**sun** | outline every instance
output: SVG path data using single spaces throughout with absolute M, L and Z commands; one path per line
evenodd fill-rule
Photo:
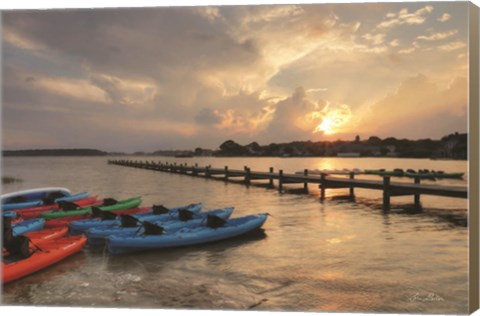
M 332 107 L 328 104 L 321 110 L 323 111 L 318 112 L 318 117 L 322 120 L 320 124 L 318 124 L 312 132 L 315 133 L 323 132 L 324 135 L 331 135 L 337 133 L 342 130 L 351 119 L 352 115 L 349 105 L 341 105 L 336 107 Z
M 317 126 L 314 131 L 315 132 L 322 132 L 326 135 L 330 135 L 335 133 L 334 122 L 329 118 L 327 117 L 323 119 L 322 123 Z

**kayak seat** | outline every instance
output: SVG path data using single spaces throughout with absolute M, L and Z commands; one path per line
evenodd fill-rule
M 28 202 L 28 199 L 24 196 L 17 196 L 12 198 L 7 202 L 12 203 L 21 203 Z
M 100 217 L 102 221 L 105 220 L 112 220 L 116 219 L 117 215 L 109 211 L 101 211 L 100 216 Z
M 112 198 L 105 198 L 103 201 L 102 207 L 103 206 L 110 206 L 114 205 L 118 203 L 118 201 Z
M 156 215 L 165 214 L 170 212 L 170 210 L 162 205 L 153 205 L 152 207 L 152 211 L 154 215 Z
M 145 231 L 144 230 L 144 235 L 160 235 L 164 234 L 165 231 L 163 227 L 147 221 L 144 221 L 143 224 Z
M 207 217 L 207 221 L 206 225 L 211 228 L 217 228 L 222 227 L 225 225 L 226 221 L 223 219 L 217 216 L 209 214 Z
M 103 211 L 99 208 L 95 206 L 92 206 L 91 209 L 93 217 L 102 217 L 102 215 Z
M 54 192 L 49 193 L 46 197 L 42 199 L 43 204 L 45 205 L 49 205 L 54 204 L 56 199 L 59 198 L 65 197 L 65 196 L 62 192 L 58 191 L 54 191 Z
M 186 209 L 180 209 L 178 212 L 180 222 L 181 221 L 188 221 L 192 219 L 193 219 L 194 212 L 192 212 Z
M 31 256 L 32 252 L 30 252 L 30 240 L 28 237 L 21 235 L 13 237 L 9 240 L 5 240 L 3 247 L 8 251 L 10 257 L 17 259 L 16 261 L 20 260 L 25 259 Z
M 66 201 L 60 201 L 56 204 L 58 204 L 60 210 L 66 211 L 70 211 L 79 209 L 80 207 L 76 204 L 74 202 Z
M 120 214 L 121 222 L 121 227 L 137 227 L 138 225 L 138 219 L 128 214 L 122 214 L 121 216 Z

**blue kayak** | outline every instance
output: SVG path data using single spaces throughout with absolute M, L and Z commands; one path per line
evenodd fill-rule
M 45 223 L 45 219 L 41 218 L 35 218 L 37 219 L 33 219 L 25 220 L 12 224 L 13 234 L 14 236 L 21 235 L 26 233 L 40 230 L 44 228 Z
M 113 227 L 120 226 L 121 222 L 119 217 L 112 219 L 90 218 L 71 222 L 69 225 L 69 230 L 71 235 L 76 235 L 80 234 L 85 233 L 88 229 L 96 227 Z M 169 209 L 167 213 L 161 214 L 155 214 L 154 210 L 155 206 L 148 211 L 144 213 L 133 214 L 132 216 L 139 219 L 142 218 L 146 220 L 160 216 L 160 218 L 169 218 L 178 216 L 178 210 L 185 209 L 191 212 L 200 212 L 203 206 L 202 203 L 197 203 L 195 204 L 190 204 L 185 206 L 181 206 Z
M 17 217 L 17 213 L 12 211 L 4 211 L 3 213 L 2 211 L 2 216 L 7 218 L 14 219 Z
M 66 196 L 61 198 L 57 198 L 53 201 L 56 203 L 61 202 L 72 202 L 80 200 L 86 198 L 90 196 L 90 193 L 88 192 L 83 192 L 81 193 L 76 194 L 68 196 Z
M 40 199 L 39 201 L 35 201 L 16 203 L 12 203 L 2 204 L 1 208 L 4 211 L 27 208 L 39 206 L 43 205 L 43 203 Z
M 71 192 L 65 188 L 40 188 L 38 189 L 34 189 L 21 191 L 5 194 L 1 196 L 2 205 L 1 207 L 4 211 L 34 207 L 45 205 L 45 200 L 50 200 L 51 204 L 61 201 L 75 201 L 89 196 L 89 192 L 85 192 L 71 196 Z
M 132 236 L 114 235 L 108 237 L 107 242 L 108 250 L 110 254 L 119 254 L 137 251 L 194 245 L 217 241 L 242 235 L 258 229 L 263 225 L 269 214 L 265 214 L 251 215 L 227 220 L 221 227 L 213 228 L 208 226 L 204 223 L 200 225 L 188 225 L 175 229 L 169 230 L 168 228 L 161 233 L 161 230 L 155 234 L 146 234 L 140 235 L 136 234 Z
M 0 199 L 2 204 L 14 203 L 23 202 L 28 202 L 40 200 L 52 194 L 66 196 L 70 196 L 71 194 L 70 190 L 66 188 L 58 187 L 47 187 L 45 188 L 40 188 L 17 191 L 0 195 Z
M 187 226 L 192 227 L 192 225 L 199 225 L 206 220 L 208 215 L 214 215 L 223 219 L 228 219 L 234 211 L 233 207 L 218 209 L 198 213 L 194 213 L 190 219 L 183 221 L 177 217 L 177 218 L 159 216 L 156 218 L 151 218 L 148 221 L 156 225 L 159 225 L 166 229 L 171 230 Z M 96 246 L 103 245 L 108 237 L 113 235 L 118 236 L 132 236 L 144 233 L 144 229 L 142 225 L 144 218 L 140 220 L 129 227 L 119 226 L 105 226 L 92 228 L 87 231 L 88 243 L 92 246 Z

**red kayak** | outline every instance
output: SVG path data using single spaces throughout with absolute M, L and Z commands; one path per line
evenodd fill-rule
M 77 235 L 79 236 L 66 237 L 42 243 L 41 247 L 35 249 L 33 253 L 29 257 L 15 261 L 14 258 L 9 258 L 9 256 L 3 257 L 2 266 L 3 273 L 2 276 L 2 283 L 7 283 L 26 276 L 52 265 L 71 255 L 80 251 L 86 243 L 87 239 L 84 235 Z
M 14 210 L 18 215 L 25 219 L 35 218 L 39 217 L 41 213 L 54 210 L 59 209 L 59 204 L 53 204 L 51 205 L 46 205 L 28 208 L 24 209 Z M 97 196 L 92 196 L 94 197 L 89 197 L 73 202 L 80 207 L 83 207 L 99 205 L 103 202 L 97 200 Z
M 89 214 L 85 215 L 69 216 L 57 219 L 46 220 L 44 228 L 45 227 L 46 228 L 61 227 L 68 226 L 70 222 L 89 218 L 93 217 Z M 151 208 L 147 207 L 144 207 L 140 208 L 135 208 L 124 210 L 113 211 L 110 213 L 113 213 L 117 215 L 123 214 L 127 214 L 129 215 L 139 213 L 143 213 L 147 212 L 151 210 Z

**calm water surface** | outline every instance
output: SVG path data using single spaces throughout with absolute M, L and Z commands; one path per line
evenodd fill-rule
M 71 157 L 67 158 L 3 158 L 2 175 L 20 178 L 22 182 L 3 186 L 3 192 L 43 186 L 66 186 L 74 192 L 88 191 L 99 196 L 120 199 L 141 195 L 145 206 L 162 203 L 169 208 L 194 202 L 203 202 L 206 208 L 235 207 L 234 216 L 265 212 L 271 213 L 261 232 L 241 238 L 192 247 L 109 257 L 102 249 L 88 249 L 46 270 L 4 286 L 2 304 L 21 305 L 181 308 L 261 310 L 282 311 L 315 311 L 423 313 L 467 313 L 468 259 L 467 200 L 422 196 L 423 212 L 413 212 L 411 206 L 413 197 L 396 197 L 392 199 L 392 210 L 386 214 L 381 210 L 382 191 L 356 190 L 356 202 L 341 198 L 348 190 L 327 190 L 328 199 L 320 204 L 318 187 L 311 185 L 308 194 L 283 193 L 260 186 L 246 186 L 232 183 L 109 165 L 105 157 L 91 158 Z M 240 169 L 247 165 L 253 170 L 267 171 L 270 166 L 288 173 L 303 169 L 382 168 L 424 168 L 467 173 L 467 163 L 463 161 L 438 161 L 414 159 L 316 158 L 193 158 L 179 159 L 158 157 L 148 160 L 207 165 Z M 440 180 L 437 184 L 465 186 L 468 180 Z M 294 190 L 302 185 L 286 185 Z

